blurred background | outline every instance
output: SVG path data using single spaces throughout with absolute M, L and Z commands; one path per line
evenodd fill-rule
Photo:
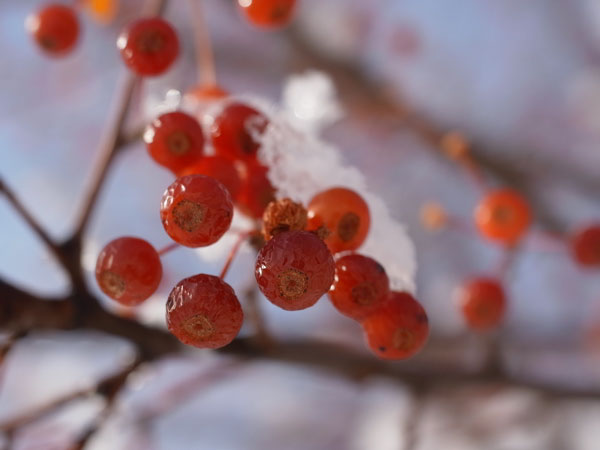
M 417 251 L 416 295 L 430 314 L 431 338 L 421 355 L 393 366 L 410 376 L 345 376 L 316 367 L 241 359 L 194 350 L 141 369 L 107 423 L 88 445 L 93 449 L 376 449 L 488 449 L 492 450 L 597 449 L 600 438 L 600 295 L 600 273 L 577 268 L 565 247 L 539 248 L 526 245 L 512 259 L 505 286 L 509 297 L 508 314 L 501 329 L 491 335 L 473 334 L 463 323 L 455 302 L 456 287 L 469 276 L 493 274 L 503 257 L 502 249 L 469 232 L 424 230 L 419 221 L 419 208 L 428 201 L 437 201 L 457 216 L 469 220 L 480 194 L 463 171 L 424 141 L 405 120 L 406 112 L 417 115 L 441 130 L 460 130 L 473 144 L 474 156 L 494 184 L 515 187 L 530 200 L 536 214 L 535 229 L 565 234 L 600 217 L 600 4 L 595 0 L 549 1 L 407 0 L 300 0 L 293 26 L 281 31 L 264 32 L 247 25 L 231 0 L 202 0 L 214 48 L 219 83 L 231 92 L 279 103 L 286 78 L 315 68 L 333 78 L 345 116 L 323 132 L 323 138 L 341 149 L 345 161 L 361 169 L 371 189 L 385 199 L 394 218 L 405 224 Z M 54 238 L 65 238 L 72 230 L 81 200 L 81 189 L 89 177 L 110 112 L 114 89 L 123 67 L 114 43 L 120 30 L 139 14 L 141 1 L 123 0 L 117 17 L 106 25 L 81 13 L 83 35 L 75 52 L 60 61 L 42 56 L 23 28 L 25 17 L 45 2 L 34 0 L 0 1 L 0 174 Z M 4 364 L 0 406 L 1 423 L 75 388 L 83 388 L 133 356 L 129 343 L 99 333 L 37 333 L 18 343 Z M 109 240 L 122 235 L 138 235 L 160 248 L 169 242 L 158 218 L 158 200 L 173 176 L 150 160 L 140 140 L 119 154 L 102 192 L 86 242 L 83 261 L 92 289 L 98 291 L 91 275 L 99 249 Z M 39 296 L 61 296 L 69 291 L 68 278 L 4 199 L 0 197 L 0 276 Z M 318 339 L 367 356 L 359 325 L 339 315 L 325 298 L 308 310 L 288 314 L 261 298 L 260 306 L 270 333 L 279 340 Z M 138 90 L 132 122 L 143 123 L 172 88 L 184 92 L 196 83 L 192 22 L 188 2 L 170 1 L 165 16 L 177 29 L 184 49 L 174 68 Z M 101 408 L 101 400 L 91 395 L 68 404 L 57 412 L 20 429 L 13 442 L 18 449 L 70 448 L 68 442 Z M 218 272 L 234 238 L 224 239 L 210 249 L 173 251 L 164 259 L 165 275 L 157 294 L 139 309 L 139 320 L 164 327 L 164 301 L 174 283 L 188 275 Z M 239 293 L 252 286 L 254 252 L 247 246 L 236 260 L 227 280 Z M 506 380 L 476 376 L 488 361 L 491 342 Z M 443 377 L 457 370 L 468 375 Z M 242 336 L 253 333 L 246 324 Z

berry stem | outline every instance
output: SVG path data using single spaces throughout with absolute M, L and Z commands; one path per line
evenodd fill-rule
M 158 255 L 161 256 L 162 256 L 180 247 L 180 244 L 176 242 L 172 242 L 174 243 L 169 244 L 157 251 Z
M 227 273 L 241 245 L 241 244 L 253 233 L 249 231 L 245 231 L 240 233 L 230 252 L 223 268 L 219 276 L 223 280 Z
M 216 86 L 216 70 L 211 38 L 204 12 L 202 4 L 203 0 L 190 0 L 190 6 L 192 10 L 192 15 L 193 27 L 195 35 L 195 47 L 199 81 L 206 86 Z

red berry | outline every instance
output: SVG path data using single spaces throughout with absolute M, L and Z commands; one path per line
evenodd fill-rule
M 318 194 L 311 200 L 308 206 L 308 229 L 315 230 L 325 226 L 329 234 L 325 241 L 333 254 L 346 250 L 356 250 L 364 241 L 370 228 L 370 218 L 368 206 L 361 196 L 355 192 L 346 188 L 339 187 L 329 189 Z
M 504 291 L 501 285 L 497 280 L 485 278 L 476 278 L 466 283 L 462 288 L 460 299 L 460 304 L 464 318 L 469 327 L 473 329 L 482 331 L 496 327 L 502 320 L 504 315 L 506 302 Z
M 384 268 L 372 258 L 358 254 L 352 254 L 341 257 L 336 263 L 335 279 L 330 291 L 329 296 L 334 306 L 343 314 L 357 320 L 363 319 L 378 309 L 386 301 L 389 294 L 389 280 Z
M 163 19 L 157 18 L 148 18 L 139 20 L 129 25 L 120 35 L 117 41 L 117 46 L 126 65 L 138 75 L 147 76 L 159 75 L 167 70 L 179 55 L 179 43 L 177 35 L 171 25 Z
M 600 267 L 600 224 L 595 224 L 582 229 L 575 233 L 571 240 L 572 251 L 575 259 L 580 265 L 590 267 Z
M 181 172 L 187 167 L 197 162 L 202 158 L 204 150 L 204 136 L 201 126 L 195 118 L 183 112 L 176 111 L 161 115 L 145 128 L 144 139 L 149 153 L 156 162 L 176 173 Z
M 243 322 L 243 311 L 233 289 L 221 279 L 211 275 L 201 274 L 181 280 L 172 290 L 166 304 L 166 320 L 169 331 L 179 339 L 182 343 L 202 348 L 220 348 L 230 343 L 238 334 Z
M 52 4 L 45 7 L 36 13 L 28 17 L 26 21 L 26 29 L 33 37 L 42 50 L 48 54 L 54 56 L 62 56 L 70 51 L 74 48 L 79 36 L 79 26 L 77 16 L 73 8 L 65 5 L 56 4 Z
M 238 0 L 238 4 L 250 22 L 260 27 L 269 28 L 280 27 L 288 24 L 291 20 L 295 8 L 296 0 Z
M 172 239 L 182 245 L 190 247 L 199 247 L 211 245 L 218 240 L 229 229 L 233 216 L 233 207 L 229 193 L 223 185 L 213 178 L 202 175 L 189 175 L 179 178 L 168 187 L 162 197 L 160 213 L 162 222 L 166 231 Z
M 225 186 L 234 200 L 237 197 L 241 188 L 241 179 L 233 161 L 219 156 L 208 156 L 203 158 L 179 172 L 179 176 L 198 174 L 209 176 L 215 179 Z
M 250 162 L 243 167 L 240 173 L 242 182 L 240 191 L 235 202 L 243 214 L 257 219 L 261 218 L 265 210 L 269 203 L 275 200 L 275 190 L 267 176 L 268 168 L 256 162 Z
M 508 245 L 513 245 L 522 237 L 530 225 L 531 221 L 531 210 L 529 205 L 525 199 L 517 192 L 510 189 L 501 189 L 492 192 L 485 196 L 475 209 L 475 223 L 481 234 L 491 240 L 495 240 Z
M 162 267 L 158 253 L 147 241 L 133 237 L 124 237 L 113 240 L 105 246 L 98 256 L 95 273 L 98 284 L 102 291 L 111 298 L 126 306 L 138 305 L 152 295 L 156 290 L 162 277 Z
M 261 113 L 255 109 L 247 105 L 240 103 L 231 103 L 225 107 L 215 119 L 211 129 L 211 134 L 212 140 L 216 153 L 222 156 L 233 159 L 238 159 L 246 161 L 255 159 L 257 151 L 260 146 L 259 138 L 265 130 L 268 124 L 268 119 Z
M 305 231 L 289 231 L 278 234 L 265 244 L 258 254 L 255 269 L 256 280 L 261 291 L 271 302 L 285 310 L 298 310 L 307 308 L 315 304 L 329 289 L 334 279 L 335 265 L 331 254 L 324 243 L 316 235 Z
M 403 292 L 391 292 L 387 302 L 375 312 L 366 318 L 362 323 L 368 345 L 375 354 L 384 359 L 406 359 L 417 353 L 424 345 L 429 333 L 428 319 L 426 313 L 422 307 L 410 294 Z

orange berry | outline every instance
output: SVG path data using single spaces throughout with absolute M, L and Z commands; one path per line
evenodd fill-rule
M 531 224 L 531 210 L 529 205 L 525 199 L 516 191 L 509 189 L 501 189 L 492 192 L 485 196 L 475 209 L 474 217 L 476 225 L 482 235 L 491 240 L 497 241 L 507 245 L 513 245 L 521 238 Z
M 461 289 L 460 304 L 461 310 L 466 322 L 470 328 L 481 331 L 490 329 L 498 326 L 503 319 L 506 307 L 506 303 L 504 291 L 501 284 L 497 280 L 486 278 L 476 278 L 467 282 Z

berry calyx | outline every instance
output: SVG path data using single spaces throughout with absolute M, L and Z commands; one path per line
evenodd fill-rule
M 262 232 L 265 240 L 268 240 L 277 234 L 284 231 L 289 231 L 304 230 L 307 224 L 307 210 L 299 203 L 297 203 L 288 198 L 273 201 L 268 204 L 263 214 L 263 223 Z
M 238 334 L 243 322 L 243 311 L 233 289 L 221 279 L 211 275 L 201 274 L 181 280 L 172 290 L 166 304 L 166 320 L 169 331 L 184 344 L 202 348 L 220 348 L 230 343 Z
M 491 240 L 497 241 L 507 245 L 514 245 L 524 235 L 531 223 L 531 210 L 529 205 L 525 199 L 516 191 L 509 189 L 501 189 L 492 192 L 485 196 L 477 206 L 474 213 L 475 223 L 481 234 Z
M 255 160 L 257 151 L 260 146 L 259 138 L 264 132 L 268 124 L 268 120 L 261 112 L 245 104 L 236 102 L 226 106 L 215 119 L 211 129 L 211 137 L 216 153 L 222 156 L 236 160 L 251 161 Z
M 156 162 L 176 173 L 181 172 L 187 167 L 197 162 L 202 158 L 204 150 L 204 136 L 201 126 L 195 118 L 178 110 L 161 115 L 148 125 L 143 136 L 149 153 Z
M 505 295 L 502 286 L 499 281 L 489 278 L 476 278 L 464 284 L 461 290 L 460 301 L 461 310 L 467 324 L 472 329 L 480 331 L 488 330 L 499 325 L 504 316 L 506 305 Z
M 571 247 L 573 256 L 577 263 L 585 267 L 600 267 L 600 224 L 593 224 L 578 231 L 571 237 Z
M 79 34 L 79 25 L 76 13 L 73 8 L 65 5 L 57 4 L 52 4 L 45 7 L 36 13 L 28 17 L 25 24 L 27 30 L 32 36 L 40 48 L 47 54 L 53 56 L 63 56 L 72 50 L 77 42 Z
M 362 197 L 352 190 L 341 187 L 329 189 L 318 194 L 311 200 L 308 206 L 308 230 L 316 230 L 324 226 L 330 232 L 325 241 L 333 254 L 347 250 L 356 250 L 364 241 L 368 233 L 370 225 L 370 216 L 368 206 Z
M 336 261 L 335 276 L 333 284 L 328 295 L 333 304 L 339 312 L 356 320 L 362 320 L 377 310 L 386 301 L 389 294 L 389 280 L 384 268 L 378 262 L 371 258 L 360 254 L 351 254 L 342 257 Z
M 307 308 L 315 304 L 329 289 L 334 279 L 335 265 L 332 255 L 323 242 L 314 234 L 304 231 L 290 231 L 280 233 L 273 237 L 260 251 L 257 257 L 255 268 L 255 275 L 259 288 L 268 300 L 285 310 L 299 310 Z
M 177 35 L 171 25 L 161 18 L 145 18 L 137 21 L 129 25 L 120 35 L 117 41 L 117 46 L 126 65 L 138 75 L 147 76 L 155 76 L 163 73 L 172 65 L 179 53 L 179 41 Z
M 136 306 L 152 295 L 156 290 L 162 277 L 162 265 L 157 251 L 147 241 L 133 237 L 122 237 L 112 241 L 105 246 L 98 256 L 95 271 L 96 279 L 101 290 L 111 298 L 126 306 Z
M 296 0 L 238 0 L 238 4 L 241 10 L 252 24 L 264 28 L 274 28 L 281 27 L 288 24 L 292 19 L 295 8 Z
M 275 190 L 267 176 L 268 172 L 268 167 L 263 166 L 257 162 L 249 162 L 242 167 L 240 174 L 242 182 L 240 191 L 236 199 L 236 204 L 241 212 L 250 217 L 258 219 L 262 217 L 265 210 L 269 203 L 275 200 Z
M 173 240 L 186 247 L 201 247 L 210 245 L 217 241 L 230 227 L 233 216 L 233 207 L 229 193 L 223 185 L 213 178 L 202 175 L 188 175 L 177 179 L 167 188 L 162 198 L 160 212 L 162 222 L 165 230 Z
M 406 359 L 417 353 L 426 342 L 429 332 L 428 318 L 425 311 L 419 303 L 409 293 L 392 291 L 389 296 L 387 302 L 375 312 L 367 317 L 362 323 L 368 345 L 377 356 L 384 359 Z
M 241 188 L 241 180 L 237 169 L 233 161 L 219 156 L 205 156 L 195 163 L 188 166 L 177 174 L 181 176 L 199 174 L 209 176 L 215 179 L 225 186 L 234 200 L 237 197 Z

